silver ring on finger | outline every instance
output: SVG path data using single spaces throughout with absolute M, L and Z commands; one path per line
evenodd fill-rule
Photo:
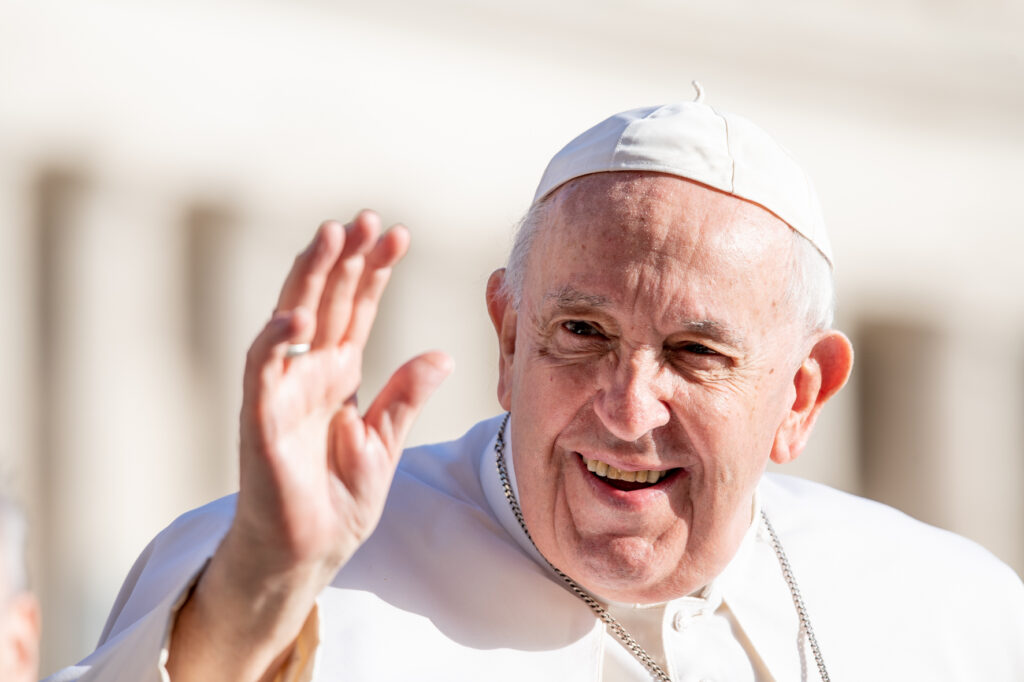
M 287 346 L 285 356 L 288 358 L 293 358 L 304 355 L 310 351 L 311 345 L 308 343 L 301 343 L 297 344 L 290 344 Z

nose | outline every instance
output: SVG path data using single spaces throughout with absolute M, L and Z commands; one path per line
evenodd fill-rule
M 594 401 L 594 411 L 607 429 L 616 437 L 627 442 L 634 442 L 653 430 L 668 423 L 670 418 L 665 370 L 657 360 L 642 353 L 635 353 L 630 356 L 618 358 L 617 364 L 606 369 Z

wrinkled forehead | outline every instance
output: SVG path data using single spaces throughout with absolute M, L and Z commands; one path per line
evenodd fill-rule
M 538 225 L 539 232 L 530 249 L 522 290 L 522 300 L 528 309 L 542 318 L 563 306 L 564 292 L 571 291 L 574 308 L 596 309 L 653 329 L 669 330 L 697 322 L 733 329 L 733 336 L 754 338 L 787 324 L 792 315 L 787 302 L 794 269 L 793 233 L 786 224 L 754 204 L 679 178 L 650 173 L 618 172 L 580 178 L 558 190 Z
M 630 171 L 598 173 L 575 179 L 559 189 L 550 197 L 542 218 L 541 238 L 547 250 L 572 248 L 581 244 L 592 249 L 601 249 L 608 246 L 650 258 L 662 258 L 668 266 L 673 260 L 706 259 L 724 259 L 763 267 L 764 262 L 791 268 L 792 230 L 787 224 L 760 206 L 696 182 L 660 173 Z

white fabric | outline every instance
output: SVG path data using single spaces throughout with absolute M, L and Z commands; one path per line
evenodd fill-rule
M 719 584 L 716 580 L 696 593 L 661 604 L 624 604 L 604 602 L 609 612 L 672 678 L 681 679 L 683 672 L 695 679 L 737 682 L 768 682 L 772 679 L 752 644 L 742 633 L 742 629 L 723 598 Z M 635 658 L 622 646 L 613 643 L 606 645 L 602 682 L 629 682 L 649 679 L 638 671 Z M 761 525 L 759 500 L 755 499 L 752 509 L 751 524 L 742 542 L 746 545 L 755 542 Z
M 609 605 L 609 611 L 673 679 L 725 680 L 729 682 L 771 682 L 772 678 L 718 591 L 713 588 L 701 596 L 691 596 L 656 605 Z M 636 666 L 636 660 L 624 647 L 616 645 L 614 641 L 606 641 L 602 682 L 649 682 L 650 676 Z
M 743 117 L 717 110 L 700 101 L 634 109 L 611 116 L 576 137 L 554 156 L 545 170 L 535 194 L 535 203 L 572 179 L 599 172 L 634 171 L 661 172 L 696 181 L 764 207 L 806 238 L 832 263 L 832 252 L 819 202 L 809 177 L 786 150 L 766 132 Z
M 499 420 L 480 423 L 458 441 L 406 451 L 378 529 L 318 599 L 321 643 L 314 676 L 315 680 L 509 680 L 601 681 L 605 647 L 617 646 L 587 607 L 559 584 L 531 552 L 495 483 L 493 443 Z M 790 477 L 767 476 L 759 488 L 761 500 L 782 540 L 796 574 L 833 680 L 904 680 L 1012 682 L 1024 679 L 1024 586 L 1012 571 L 974 543 L 915 521 L 887 507 Z M 181 517 L 152 542 L 127 578 L 96 653 L 52 679 L 160 681 L 160 653 L 175 601 L 211 555 L 231 521 L 235 498 L 227 497 Z M 714 583 L 756 657 L 774 681 L 817 680 L 813 661 L 800 645 L 795 610 L 768 539 L 758 531 Z M 674 680 L 696 681 L 681 659 Z

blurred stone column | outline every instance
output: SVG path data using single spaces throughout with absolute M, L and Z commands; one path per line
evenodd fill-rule
M 185 325 L 192 376 L 193 440 L 194 480 L 201 486 L 196 505 L 237 487 L 237 415 L 236 392 L 230 389 L 242 380 L 238 370 L 244 359 L 235 353 L 230 342 L 235 332 L 233 312 L 238 294 L 236 264 L 241 234 L 238 215 L 226 205 L 208 202 L 196 202 L 186 208 L 183 220 L 185 251 L 183 280 L 185 288 Z
M 67 560 L 76 556 L 77 529 L 71 527 L 64 515 L 66 501 L 74 502 L 75 458 L 69 455 L 77 438 L 68 426 L 74 407 L 68 396 L 66 377 L 76 361 L 73 340 L 77 302 L 74 268 L 80 235 L 76 228 L 74 214 L 87 185 L 81 173 L 59 168 L 41 170 L 33 188 L 34 212 L 32 225 L 35 281 L 29 287 L 33 293 L 35 317 L 31 335 L 36 352 L 34 417 L 36 454 L 35 460 L 38 477 L 36 538 L 42 548 L 39 589 L 44 627 L 41 655 L 42 672 L 53 669 L 62 656 L 73 650 L 82 651 L 89 641 L 80 624 L 85 573 L 67 570 Z M 79 480 L 85 486 L 89 480 Z
M 147 541 L 184 508 L 179 498 L 194 472 L 188 435 L 193 429 L 189 419 L 187 353 L 181 326 L 182 309 L 178 207 L 162 193 L 161 183 L 146 178 L 93 176 L 55 171 L 42 173 L 36 189 L 36 229 L 39 260 L 37 290 L 40 395 L 37 403 L 40 483 L 39 497 L 45 507 L 43 596 L 45 627 L 42 674 L 74 662 L 92 651 L 122 579 Z
M 1024 566 L 1024 506 L 1017 492 L 1024 478 L 1024 466 L 1021 417 L 1024 412 L 1024 365 L 1011 335 L 979 329 L 966 322 L 955 332 L 930 323 L 907 320 L 872 321 L 862 326 L 857 339 L 864 495 L 894 506 L 926 522 L 960 533 L 981 543 L 1020 571 Z
M 948 469 L 953 519 L 949 528 L 978 541 L 1024 575 L 1024 497 L 1020 494 L 1024 483 L 1024 347 L 1020 334 L 996 327 L 967 324 L 956 329 L 943 349 L 949 373 L 945 389 L 950 398 L 943 416 L 949 423 Z
M 32 188 L 36 180 L 29 164 L 6 148 L 0 167 L 0 321 L 0 447 L 0 488 L 24 506 L 29 523 L 28 561 L 31 587 L 38 590 L 40 581 L 38 570 L 43 564 L 39 551 L 42 529 L 41 506 L 37 497 L 38 475 L 36 408 L 42 388 L 39 381 L 38 314 L 36 239 Z

